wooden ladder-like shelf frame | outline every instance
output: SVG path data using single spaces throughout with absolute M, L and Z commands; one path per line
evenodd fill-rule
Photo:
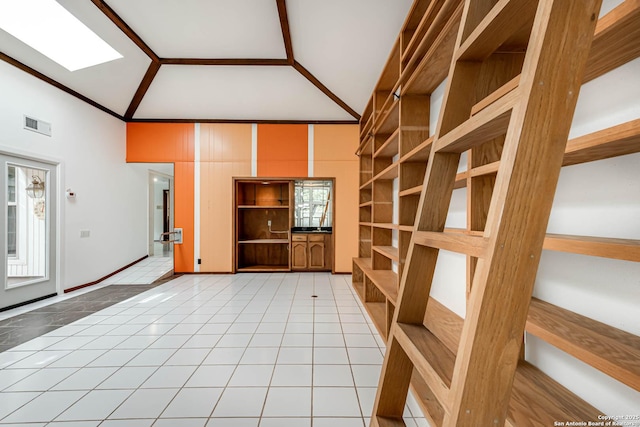
M 498 426 L 519 424 L 518 407 L 535 388 L 531 386 L 531 366 L 521 360 L 521 349 L 537 267 L 545 239 L 545 232 L 577 97 L 580 88 L 601 0 L 570 2 L 559 0 L 503 0 L 499 1 L 467 0 L 462 15 L 440 121 L 432 144 L 416 218 L 389 333 L 388 345 L 371 422 L 372 426 L 405 426 L 402 417 L 410 380 L 417 375 L 424 383 L 433 408 L 429 418 L 444 426 Z M 439 249 L 466 254 L 475 260 L 469 273 L 472 283 L 466 318 L 461 324 L 459 342 L 441 340 L 432 328 L 424 324 Z M 489 153 L 471 151 L 471 155 L 481 158 L 498 157 L 499 162 L 490 197 L 481 193 L 475 203 L 485 203 L 487 214 L 473 227 L 484 232 L 467 234 L 443 232 L 461 152 L 481 147 Z M 597 420 L 598 411 L 584 402 L 577 405 L 567 399 L 561 388 L 554 387 L 558 392 L 552 399 L 557 406 L 566 403 L 567 408 L 556 413 Z M 502 54 L 500 48 L 526 45 L 526 54 Z M 542 323 L 538 317 L 528 320 L 534 326 Z M 544 306 L 536 303 L 534 312 L 544 311 Z

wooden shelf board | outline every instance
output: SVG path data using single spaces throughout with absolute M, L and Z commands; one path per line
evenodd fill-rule
M 414 71 L 413 66 L 407 66 L 404 71 L 400 79 L 401 82 L 405 82 L 402 89 L 402 95 L 407 94 L 431 94 L 436 87 L 442 82 L 447 75 L 454 49 L 462 14 L 462 2 L 460 2 L 453 13 L 424 56 L 416 66 Z
M 418 186 L 413 187 L 399 192 L 399 197 L 402 197 L 416 195 L 420 195 L 422 191 L 423 186 L 422 185 L 418 185 Z
M 394 162 L 389 166 L 382 171 L 373 178 L 374 181 L 379 180 L 391 180 L 397 178 L 399 173 L 399 164 L 398 162 Z
M 287 266 L 280 266 L 260 265 L 256 265 L 252 266 L 249 266 L 238 268 L 237 269 L 238 272 L 260 272 L 281 271 L 290 271 L 290 268 Z
M 398 230 L 402 231 L 406 231 L 413 232 L 413 225 L 400 225 L 398 228 Z
M 399 261 L 399 253 L 398 248 L 391 246 L 373 246 L 373 250 L 392 260 L 397 261 Z
M 378 228 L 388 229 L 395 230 L 399 229 L 399 225 L 398 224 L 388 223 L 377 223 L 373 222 L 372 225 L 373 227 Z
M 250 240 L 239 240 L 238 243 L 241 244 L 288 244 L 290 240 L 286 239 L 252 239 Z
M 398 323 L 394 332 L 394 337 L 402 347 L 412 362 L 415 369 L 419 372 L 447 413 L 450 402 L 449 393 L 454 370 L 455 356 L 443 343 L 424 326 Z
M 640 262 L 640 240 L 609 238 L 578 236 L 551 234 L 547 234 L 545 239 L 543 248 L 548 250 L 557 251 L 622 260 Z
M 370 270 L 372 266 L 372 263 L 371 258 L 365 258 L 359 257 L 361 258 L 353 258 L 353 262 L 358 265 L 359 268 L 364 271 L 365 270 Z
M 381 336 L 386 339 L 387 335 L 386 328 L 386 306 L 385 302 L 364 302 L 363 304 L 368 313 Z
M 506 133 L 512 109 L 519 95 L 520 91 L 517 89 L 510 92 L 474 116 L 473 116 L 440 138 L 435 143 L 434 149 L 438 151 L 461 153 L 473 147 L 495 138 Z
M 458 52 L 458 59 L 464 61 L 482 61 L 506 42 L 509 36 L 519 32 L 520 29 L 526 28 L 527 23 L 535 14 L 537 3 L 526 0 L 503 0 L 497 2 L 495 5 L 462 44 Z M 512 46 L 517 49 L 526 47 L 526 41 L 524 46 Z
M 371 131 L 374 119 L 374 117 L 372 113 L 367 119 L 367 120 L 364 125 L 364 126 L 361 127 L 360 138 L 361 140 Z
M 359 190 L 371 189 L 372 187 L 373 179 L 371 179 L 369 180 L 360 186 Z
M 437 427 L 442 426 L 445 413 L 442 407 L 435 396 L 426 383 L 414 369 L 411 379 L 411 388 L 416 399 L 425 417 L 432 427 Z
M 391 157 L 395 156 L 398 152 L 399 138 L 399 129 L 396 129 L 387 139 L 382 145 L 374 154 L 374 158 L 387 157 Z
M 359 145 L 357 149 L 355 154 L 359 156 L 365 154 L 372 154 L 373 136 L 371 135 L 366 135 Z
M 383 293 L 390 302 L 395 306 L 396 304 L 398 293 L 398 278 L 397 274 L 391 270 L 376 270 L 370 269 L 365 273 L 379 290 Z
M 637 119 L 569 140 L 567 144 L 563 161 L 563 166 L 579 164 L 640 152 L 640 119 Z M 474 177 L 496 173 L 499 166 L 499 161 L 471 169 L 470 174 Z M 461 188 L 466 186 L 467 172 L 457 174 L 455 188 Z
M 569 140 L 567 144 L 563 161 L 563 166 L 578 164 L 598 160 L 629 154 L 640 152 L 640 118 L 589 134 Z
M 364 298 L 364 282 L 357 281 L 353 281 L 355 282 L 352 282 L 352 285 L 356 291 L 361 300 L 362 299 Z
M 392 89 L 398 80 L 400 69 L 400 40 L 398 36 L 395 42 L 377 83 L 376 82 L 375 91 L 388 91 Z
M 370 201 L 362 203 L 358 206 L 362 208 L 363 207 L 368 207 L 373 205 L 373 201 Z
M 290 207 L 287 205 L 258 205 L 237 205 L 238 209 L 287 209 Z
M 431 27 L 432 22 L 443 2 L 442 0 L 438 1 L 431 1 L 423 0 L 421 1 L 414 1 L 412 6 L 402 27 L 401 34 L 403 34 L 404 43 L 401 46 L 401 61 L 405 62 L 409 60 L 420 44 L 426 33 Z
M 602 412 L 593 407 L 533 366 L 526 362 L 520 361 L 516 370 L 508 412 L 505 426 L 512 427 L 531 425 L 532 420 L 535 420 L 535 425 L 546 426 L 551 426 L 559 420 L 590 421 L 598 421 L 598 417 Z
M 587 61 L 584 78 L 585 83 L 592 80 L 640 56 L 640 3 L 636 0 L 627 0 L 599 19 L 597 23 L 591 48 Z
M 374 134 L 390 134 L 394 132 L 398 127 L 399 123 L 399 99 L 395 99 L 394 95 L 392 93 L 390 96 L 393 100 L 387 110 L 385 110 L 380 114 L 380 118 L 376 124 Z
M 526 330 L 529 332 L 636 390 L 640 390 L 640 337 L 634 335 L 546 302 L 533 298 L 530 307 Z
M 514 427 L 531 424 L 531 420 L 536 420 L 536 425 L 544 426 L 551 425 L 558 420 L 596 420 L 601 412 L 591 406 L 562 386 L 528 363 L 521 361 L 517 368 L 505 426 Z M 454 354 L 457 350 L 463 327 L 463 319 L 436 300 L 430 298 L 428 303 L 425 324 L 442 343 Z
M 424 162 L 428 161 L 433 140 L 433 136 L 424 141 L 419 145 L 401 157 L 400 161 L 401 163 L 410 162 Z

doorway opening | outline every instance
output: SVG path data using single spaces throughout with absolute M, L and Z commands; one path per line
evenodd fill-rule
M 170 238 L 169 232 L 173 230 L 174 213 L 173 204 L 173 176 L 150 170 L 149 173 L 149 250 L 148 252 L 150 257 L 163 257 L 173 259 L 173 244 L 169 242 Z

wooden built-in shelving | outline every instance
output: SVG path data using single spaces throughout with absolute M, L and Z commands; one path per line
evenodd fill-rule
M 634 335 L 538 299 L 533 298 L 531 302 L 527 324 L 527 331 L 532 334 L 542 339 L 636 390 L 640 390 L 640 337 Z
M 467 254 L 467 288 L 469 292 L 478 260 L 486 256 L 489 240 L 484 234 L 490 199 L 499 171 L 503 145 L 514 107 L 522 97 L 520 86 L 527 76 L 523 71 L 524 53 L 531 42 L 532 15 L 538 3 L 525 0 L 501 0 L 487 3 L 486 10 L 476 12 L 472 23 L 460 29 L 464 0 L 415 0 L 362 116 L 360 124 L 360 191 L 359 256 L 353 260 L 353 285 L 381 335 L 386 339 L 390 332 L 410 242 L 417 248 L 434 248 Z M 545 302 L 533 299 L 525 330 L 631 387 L 640 391 L 640 338 Z M 423 326 L 397 322 L 394 338 L 403 342 L 415 367 L 412 378 L 412 387 L 427 419 L 433 426 L 440 426 L 451 405 L 450 387 L 464 321 L 437 301 L 430 298 Z M 601 412 L 522 359 L 517 366 L 505 425 L 511 427 L 526 425 L 552 425 L 559 420 L 597 420 Z M 414 230 L 419 202 L 423 195 L 425 176 L 432 151 L 447 154 L 467 153 L 467 169 L 455 174 L 454 189 L 467 187 L 467 229 L 449 229 L 436 233 Z M 640 1 L 626 0 L 598 20 L 587 60 L 583 82 L 587 82 L 640 56 Z M 640 152 L 640 118 L 568 140 L 562 166 L 581 164 Z M 503 67 L 503 71 L 469 89 L 469 96 L 460 98 L 462 114 L 444 124 L 436 141 L 433 136 L 437 123 L 430 123 L 430 96 L 448 75 L 450 65 L 458 60 L 487 67 Z M 640 240 L 616 238 L 546 234 L 543 249 L 640 263 Z M 404 426 L 400 420 L 378 418 L 378 425 Z M 459 32 L 461 44 L 454 53 Z
M 235 208 L 234 221 L 234 253 L 235 257 L 234 271 L 290 271 L 290 257 L 289 253 L 291 221 L 290 217 L 291 193 L 291 181 L 286 181 L 274 179 L 244 179 L 234 178 L 234 204 Z

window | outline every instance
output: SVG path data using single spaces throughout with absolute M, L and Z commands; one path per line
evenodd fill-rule
M 8 166 L 8 175 L 7 184 L 8 182 L 7 193 L 8 204 L 7 211 L 7 230 L 8 252 L 8 256 L 12 258 L 16 257 L 17 253 L 17 214 L 16 191 L 16 170 L 15 166 Z
M 296 181 L 294 186 L 295 190 L 295 227 L 309 227 L 313 228 L 328 227 L 332 227 L 332 203 L 331 199 L 332 185 L 332 181 L 316 180 L 307 180 L 303 181 Z

